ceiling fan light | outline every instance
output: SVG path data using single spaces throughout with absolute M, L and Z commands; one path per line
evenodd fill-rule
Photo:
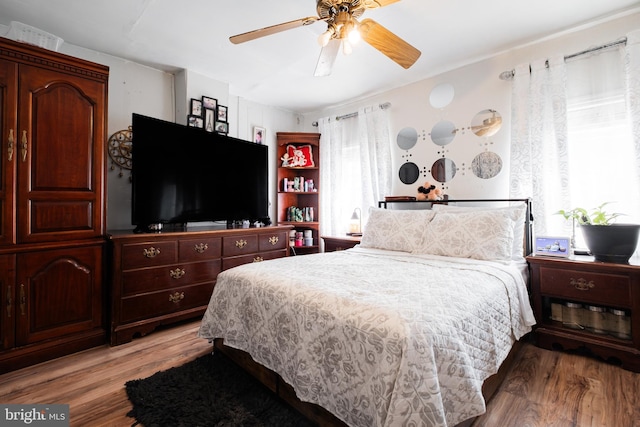
M 353 27 L 349 32 L 347 37 L 350 43 L 355 45 L 356 44 L 361 40 L 361 36 L 359 30 L 356 26 L 353 26 Z
M 348 39 L 344 38 L 346 39 L 343 39 L 343 54 L 346 55 L 350 55 L 352 52 L 353 51 L 352 46 Z
M 318 43 L 319 43 L 321 47 L 325 47 L 329 42 L 333 36 L 334 35 L 334 31 L 332 27 L 329 27 L 327 30 L 318 37 Z

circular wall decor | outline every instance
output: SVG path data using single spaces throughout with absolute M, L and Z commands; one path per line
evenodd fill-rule
M 502 161 L 500 156 L 492 152 L 486 151 L 481 153 L 474 158 L 471 165 L 472 170 L 475 176 L 484 179 L 489 179 L 498 175 L 502 168 Z
M 443 146 L 448 144 L 452 142 L 456 135 L 457 130 L 452 122 L 443 120 L 439 122 L 434 125 L 431 131 L 431 138 L 432 142 L 438 145 Z
M 452 180 L 455 176 L 457 170 L 456 165 L 451 159 L 445 158 L 440 158 L 434 162 L 431 168 L 431 174 L 434 179 L 439 182 L 443 183 Z
M 132 164 L 131 150 L 132 146 L 132 127 L 130 126 L 125 130 L 121 130 L 116 132 L 109 137 L 107 146 L 108 148 L 108 153 L 112 161 L 111 170 L 115 170 L 116 165 L 120 168 L 119 177 L 123 176 L 122 170 L 125 169 L 132 170 Z
M 453 86 L 448 83 L 441 83 L 433 88 L 430 93 L 429 100 L 432 107 L 440 109 L 445 107 L 451 103 L 454 97 L 455 92 Z
M 405 184 L 413 184 L 418 180 L 419 176 L 419 168 L 415 163 L 411 162 L 407 162 L 402 165 L 399 170 L 399 177 L 401 181 Z
M 471 129 L 476 136 L 485 137 L 492 136 L 500 130 L 502 123 L 502 117 L 496 110 L 486 109 L 476 114 L 472 120 L 471 125 Z
M 397 138 L 397 143 L 398 147 L 404 150 L 408 150 L 414 147 L 417 142 L 418 138 L 418 134 L 416 129 L 409 127 L 405 127 L 398 133 Z

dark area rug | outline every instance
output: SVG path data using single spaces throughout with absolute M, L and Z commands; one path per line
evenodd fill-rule
M 132 425 L 141 424 L 145 427 L 164 426 L 186 427 L 205 426 L 235 427 L 240 426 L 253 426 L 304 427 L 313 425 L 250 375 L 246 373 L 223 355 L 217 353 L 203 356 L 182 366 L 159 372 L 148 378 L 129 381 L 125 384 L 128 397 L 134 407 L 127 415 L 137 420 Z

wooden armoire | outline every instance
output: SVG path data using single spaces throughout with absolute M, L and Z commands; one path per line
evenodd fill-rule
M 105 153 L 108 77 L 108 67 L 0 37 L 0 299 L 2 310 L 0 318 L 0 373 L 105 343 L 106 339 L 104 268 L 106 208 L 105 203 Z

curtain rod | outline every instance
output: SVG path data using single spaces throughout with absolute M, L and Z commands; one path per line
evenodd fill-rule
M 570 59 L 590 53 L 606 49 L 617 46 L 622 44 L 626 44 L 627 38 L 625 38 L 599 46 L 591 48 L 572 54 L 564 56 L 565 61 Z M 513 78 L 515 74 L 515 69 L 511 69 L 500 73 L 499 78 L 502 80 L 509 80 Z M 548 60 L 546 64 L 548 68 Z
M 358 116 L 358 112 L 354 112 L 352 113 L 351 113 L 335 117 L 335 120 L 340 120 L 349 118 L 356 117 Z M 379 103 L 379 108 L 384 109 L 391 107 L 391 103 L 389 102 L 385 102 L 380 104 Z M 311 126 L 317 127 L 318 125 L 318 121 L 314 121 Z

